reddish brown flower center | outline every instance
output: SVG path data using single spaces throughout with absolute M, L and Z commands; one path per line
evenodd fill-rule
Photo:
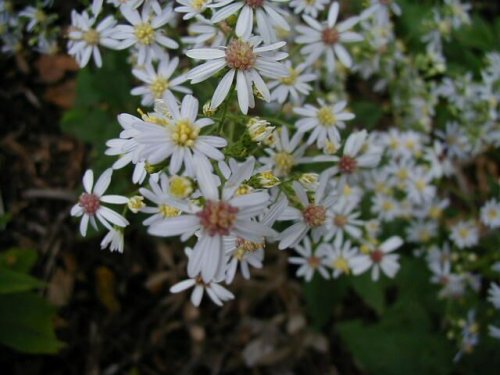
M 336 216 L 335 216 L 333 221 L 335 226 L 342 228 L 346 225 L 348 220 L 346 216 L 342 215 L 338 215 Z
M 353 158 L 349 156 L 343 156 L 339 161 L 339 168 L 342 173 L 348 174 L 352 173 L 356 170 L 357 166 L 357 161 Z
M 322 40 L 324 44 L 331 45 L 335 44 L 339 41 L 340 35 L 336 29 L 334 28 L 327 28 L 322 31 Z
M 236 220 L 237 213 L 239 209 L 225 202 L 217 201 L 207 201 L 202 211 L 196 214 L 200 219 L 201 224 L 205 230 L 210 236 L 221 235 L 228 235 Z
M 256 56 L 251 45 L 244 41 L 236 39 L 231 41 L 226 49 L 225 56 L 226 61 L 229 68 L 239 70 L 248 70 L 252 68 L 255 64 L 256 60 Z
M 79 204 L 83 209 L 86 214 L 91 215 L 95 215 L 100 206 L 100 202 L 99 197 L 94 194 L 84 193 L 80 196 L 79 200 Z
M 310 256 L 307 261 L 308 261 L 308 264 L 314 269 L 320 266 L 321 263 L 320 258 L 319 258 L 315 256 Z
M 252 8 L 257 8 L 262 6 L 264 2 L 264 0 L 245 0 L 246 4 Z
M 384 254 L 381 250 L 377 249 L 370 254 L 370 256 L 371 258 L 374 263 L 379 263 L 382 261 Z
M 320 206 L 312 205 L 307 206 L 303 211 L 303 216 L 306 223 L 311 227 L 317 227 L 323 225 L 326 220 L 326 211 L 324 207 Z

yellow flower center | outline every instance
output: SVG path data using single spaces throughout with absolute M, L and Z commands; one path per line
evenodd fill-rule
M 350 270 L 349 265 L 347 261 L 344 257 L 341 256 L 339 257 L 333 261 L 332 266 L 335 269 L 340 271 L 345 274 L 348 274 Z
M 458 232 L 459 237 L 463 239 L 466 239 L 469 235 L 469 230 L 466 228 L 461 228 Z
M 286 85 L 291 86 L 295 84 L 299 74 L 295 69 L 291 68 L 289 68 L 289 75 L 286 77 L 280 79 L 280 82 Z
M 159 99 L 163 97 L 163 93 L 168 89 L 169 85 L 169 81 L 165 78 L 161 77 L 157 77 L 150 85 L 150 89 L 153 95 L 156 99 Z
M 190 120 L 186 119 L 178 120 L 172 132 L 172 139 L 177 145 L 187 147 L 193 147 L 197 138 L 199 134 L 199 128 L 193 125 Z
M 326 127 L 334 126 L 336 123 L 336 118 L 330 107 L 326 106 L 323 107 L 318 110 L 317 115 L 317 119 L 319 120 L 320 124 Z
M 141 44 L 146 45 L 151 45 L 154 41 L 155 37 L 155 33 L 153 27 L 148 23 L 143 23 L 136 26 L 135 25 L 134 33 L 137 39 Z
M 196 10 L 201 10 L 205 5 L 207 1 L 208 0 L 192 0 L 191 3 L 192 8 Z
M 229 68 L 243 71 L 251 69 L 255 64 L 256 60 L 256 56 L 253 50 L 253 46 L 246 42 L 238 39 L 235 39 L 230 42 L 226 49 L 225 53 L 225 57 L 227 64 Z
M 429 216 L 433 219 L 435 220 L 440 218 L 442 214 L 442 209 L 438 207 L 434 206 L 432 206 L 429 210 Z
M 178 209 L 174 207 L 164 204 L 163 204 L 159 206 L 159 211 L 163 216 L 167 218 L 170 217 L 175 217 L 180 215 L 181 211 Z
M 193 189 L 192 183 L 188 178 L 179 176 L 172 176 L 169 182 L 169 191 L 172 196 L 180 199 L 188 197 L 192 193 Z
M 384 201 L 382 204 L 382 210 L 386 212 L 391 211 L 394 209 L 394 205 L 393 202 L 389 201 Z
M 140 211 L 143 207 L 145 207 L 144 201 L 144 197 L 140 196 L 134 196 L 130 198 L 128 202 L 128 208 L 129 208 L 131 212 L 136 213 Z
M 90 45 L 97 45 L 100 39 L 100 33 L 93 29 L 90 29 L 83 34 L 83 39 L 86 43 Z
M 274 155 L 274 159 L 275 163 L 281 174 L 285 175 L 289 173 L 295 163 L 294 157 L 290 153 L 284 152 L 279 152 Z
M 43 10 L 39 9 L 37 9 L 34 16 L 35 20 L 40 23 L 45 22 L 47 18 L 47 16 Z
M 423 192 L 425 190 L 426 186 L 426 182 L 424 180 L 420 179 L 421 180 L 416 181 L 415 185 L 416 189 L 420 192 Z
M 305 0 L 305 3 L 310 6 L 314 5 L 316 2 L 316 0 Z
M 248 194 L 253 191 L 252 187 L 246 184 L 243 184 L 239 186 L 235 193 L 236 196 L 239 196 Z
M 398 170 L 397 174 L 396 174 L 399 180 L 404 181 L 409 177 L 409 173 L 408 169 L 405 168 Z
M 492 220 L 496 219 L 498 214 L 496 210 L 494 209 L 490 209 L 487 214 L 487 215 L 490 220 Z

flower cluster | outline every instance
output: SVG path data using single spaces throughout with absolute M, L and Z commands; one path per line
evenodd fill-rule
M 493 237 L 500 224 L 499 180 L 477 175 L 481 191 L 474 190 L 467 175 L 500 145 L 498 114 L 500 75 L 500 53 L 489 52 L 477 74 L 448 68 L 445 46 L 457 30 L 470 23 L 471 5 L 457 0 L 447 0 L 433 9 L 432 16 L 422 21 L 421 49 L 411 54 L 395 34 L 394 20 L 405 11 L 396 1 L 373 0 L 356 14 L 348 14 L 337 0 L 182 0 L 163 2 L 157 0 L 93 1 L 88 9 L 73 12 L 66 48 L 83 68 L 92 61 L 101 68 L 103 49 L 127 50 L 136 85 L 130 91 L 147 108 L 136 116 L 124 113 L 118 116 L 121 132 L 107 142 L 106 154 L 117 158 L 95 183 L 91 170 L 83 178 L 84 191 L 70 213 L 81 218 L 80 233 L 86 235 L 88 224 L 97 229 L 99 223 L 108 230 L 101 247 L 123 252 L 129 215 L 141 215 L 148 233 L 157 237 L 174 237 L 194 245 L 185 248 L 187 278 L 170 287 L 173 294 L 192 288 L 191 301 L 198 307 L 205 292 L 217 306 L 234 298 L 228 287 L 239 274 L 249 280 L 254 269 L 263 268 L 266 252 L 283 250 L 293 254 L 288 261 L 297 267 L 296 275 L 310 281 L 316 275 L 325 278 L 354 277 L 369 271 L 374 283 L 382 277 L 395 278 L 402 257 L 416 256 L 424 259 L 440 299 L 472 301 L 486 287 L 493 307 L 499 309 L 499 286 L 483 275 L 500 270 L 497 256 L 481 246 Z M 480 341 L 475 306 L 469 308 L 450 318 L 449 338 L 456 339 L 460 349 L 457 359 Z M 140 186 L 132 196 L 105 195 L 114 170 L 133 165 L 132 183 Z M 383 101 L 356 103 L 357 91 L 383 96 Z M 38 20 L 28 9 L 19 16 L 32 17 L 27 29 L 36 27 Z M 489 325 L 490 335 L 499 338 L 498 320 Z M 364 106 L 372 110 L 373 116 L 359 116 L 355 108 L 362 114 Z M 361 88 L 348 84 L 348 77 L 357 77 Z M 120 214 L 106 205 L 123 206 Z M 496 165 L 487 168 L 494 176 Z M 480 269 L 486 259 L 487 271 Z

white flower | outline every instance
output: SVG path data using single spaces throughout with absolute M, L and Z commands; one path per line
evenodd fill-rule
M 290 226 L 281 233 L 279 247 L 280 250 L 295 246 L 298 243 L 305 237 L 310 229 L 313 241 L 318 242 L 321 237 L 326 233 L 327 210 L 333 203 L 332 197 L 328 196 L 326 191 L 331 175 L 324 172 L 320 175 L 319 185 L 314 194 L 314 198 L 310 201 L 306 191 L 302 185 L 295 180 L 292 185 L 293 189 L 300 204 L 300 209 L 290 206 L 288 207 L 280 218 L 280 220 L 292 220 L 296 222 Z
M 467 221 L 461 221 L 454 225 L 451 230 L 450 239 L 454 242 L 457 247 L 461 249 L 471 247 L 477 245 L 479 238 L 479 234 L 478 229 L 474 221 L 471 220 Z
M 401 16 L 402 12 L 401 8 L 395 0 L 371 0 L 370 6 L 361 13 L 360 18 L 365 19 L 375 15 L 375 17 L 380 24 L 388 23 L 391 10 L 396 16 Z
M 107 2 L 115 6 L 116 7 L 129 7 L 135 9 L 136 9 L 145 1 L 143 0 L 107 0 Z
M 499 227 L 500 227 L 500 204 L 496 199 L 492 199 L 487 202 L 484 205 L 481 209 L 480 214 L 481 221 L 487 226 L 493 229 Z
M 224 44 L 225 39 L 225 35 L 219 28 L 207 21 L 200 20 L 200 22 L 190 23 L 188 27 L 188 36 L 181 37 L 182 43 L 190 45 L 194 48 L 202 47 L 204 46 L 217 47 Z
M 327 211 L 327 219 L 326 224 L 327 232 L 324 240 L 329 241 L 333 238 L 338 238 L 340 242 L 343 242 L 344 236 L 346 234 L 355 239 L 361 237 L 362 231 L 363 221 L 359 220 L 360 212 L 354 210 L 359 207 L 358 202 L 341 198 L 340 197 Z
M 341 157 L 335 156 L 320 156 L 315 159 L 318 160 L 328 160 L 336 162 L 338 164 L 330 169 L 332 175 L 341 174 L 339 185 L 342 186 L 347 182 L 352 184 L 357 176 L 358 177 L 363 170 L 376 167 L 379 163 L 382 155 L 382 149 L 374 145 L 372 141 L 368 139 L 368 134 L 366 130 L 361 130 L 363 131 L 354 132 L 350 134 L 345 143 L 343 150 L 343 154 Z
M 304 132 L 312 131 L 307 141 L 308 144 L 316 143 L 319 148 L 326 146 L 328 142 L 332 143 L 338 148 L 341 139 L 339 129 L 345 128 L 345 121 L 354 119 L 354 114 L 344 110 L 347 105 L 347 101 L 341 101 L 334 105 L 329 105 L 322 100 L 318 98 L 319 108 L 307 103 L 304 107 L 297 107 L 293 109 L 295 113 L 303 117 L 296 122 L 296 126 L 299 132 Z
M 270 82 L 268 86 L 271 91 L 271 100 L 283 104 L 290 96 L 293 103 L 298 104 L 302 101 L 303 97 L 307 96 L 313 88 L 307 83 L 316 80 L 317 78 L 316 74 L 310 73 L 303 73 L 307 66 L 305 64 L 301 64 L 293 68 L 290 61 L 286 61 L 285 65 L 288 69 L 288 75 L 282 78 Z
M 102 67 L 102 59 L 99 46 L 103 46 L 108 48 L 115 49 L 119 49 L 119 42 L 116 38 L 117 33 L 116 22 L 117 22 L 113 16 L 108 16 L 101 21 L 94 28 L 97 18 L 98 8 L 93 8 L 93 16 L 91 17 L 85 12 L 78 14 L 73 11 L 72 15 L 72 25 L 69 31 L 68 53 L 76 59 L 81 68 L 86 66 L 92 56 L 97 67 Z
M 494 305 L 496 309 L 500 309 L 500 287 L 497 283 L 493 282 L 492 282 L 489 289 L 488 290 L 488 300 Z
M 313 253 L 311 240 L 307 236 L 303 238 L 302 245 L 296 245 L 292 248 L 301 256 L 297 257 L 289 257 L 288 262 L 292 264 L 301 265 L 296 272 L 296 277 L 303 277 L 307 282 L 311 281 L 313 276 L 316 271 L 320 273 L 323 278 L 328 279 L 330 278 L 327 268 L 328 264 L 328 260 L 326 256 L 326 253 L 317 251 Z
M 163 221 L 164 218 L 179 216 L 182 211 L 171 204 L 177 200 L 170 193 L 170 183 L 169 179 L 165 173 L 160 173 L 159 180 L 157 183 L 154 179 L 150 179 L 149 183 L 152 190 L 150 190 L 143 187 L 139 189 L 139 192 L 146 198 L 155 204 L 157 207 L 150 207 L 148 206 L 141 209 L 141 212 L 151 214 L 151 216 L 142 223 L 147 226 Z
M 407 235 L 407 240 L 418 243 L 427 243 L 433 239 L 437 235 L 438 231 L 438 226 L 436 221 L 429 221 L 417 220 L 411 222 L 410 226 L 406 229 Z
M 181 216 L 167 218 L 150 226 L 148 232 L 153 235 L 165 237 L 181 235 L 181 240 L 186 240 L 197 232 L 198 239 L 188 263 L 188 276 L 194 277 L 201 273 L 204 283 L 220 277 L 224 274 L 226 261 L 226 257 L 223 240 L 227 236 L 239 237 L 245 240 L 253 242 L 262 242 L 266 236 L 272 235 L 274 231 L 263 224 L 250 219 L 260 214 L 269 204 L 269 195 L 265 192 L 254 192 L 244 195 L 236 196 L 235 193 L 242 182 L 250 177 L 254 169 L 254 159 L 250 158 L 226 181 L 220 193 L 218 190 L 216 178 L 211 172 L 210 166 L 206 160 L 200 159 L 195 161 L 196 175 L 202 195 L 205 200 L 201 207 L 187 202 L 183 205 L 178 205 L 184 212 Z
M 419 205 L 424 204 L 431 201 L 435 197 L 436 193 L 436 186 L 431 185 L 432 177 L 428 172 L 421 168 L 415 168 L 410 177 L 408 182 L 407 189 L 408 198 L 414 203 Z
M 294 167 L 295 166 L 308 160 L 302 157 L 308 145 L 304 144 L 301 144 L 303 133 L 296 132 L 290 140 L 288 129 L 282 126 L 279 130 L 274 147 L 263 150 L 269 155 L 267 156 L 259 157 L 259 162 L 263 164 L 262 170 L 267 170 L 272 169 L 274 175 L 279 177 L 288 176 Z
M 210 4 L 212 0 L 176 0 L 181 6 L 175 7 L 175 11 L 179 13 L 185 13 L 182 18 L 185 20 L 188 20 L 194 17 L 199 16 L 206 10 L 208 5 Z
M 119 253 L 123 253 L 124 245 L 124 240 L 123 231 L 112 227 L 100 243 L 101 249 L 109 248 L 111 252 L 118 251 Z
M 168 5 L 158 13 L 152 9 L 152 4 L 158 4 L 153 2 L 148 2 L 143 6 L 141 15 L 137 10 L 130 7 L 121 7 L 120 9 L 123 15 L 131 25 L 119 25 L 116 27 L 117 31 L 116 38 L 121 39 L 120 48 L 124 49 L 132 46 L 136 47 L 138 51 L 137 62 L 138 65 L 143 65 L 150 62 L 154 57 L 161 58 L 164 47 L 172 49 L 178 48 L 178 43 L 164 34 L 163 27 L 176 16 L 173 11 L 172 6 Z
M 303 13 L 304 14 L 309 15 L 314 18 L 318 17 L 318 12 L 323 11 L 325 7 L 329 2 L 329 0 L 291 0 L 289 4 L 294 10 L 294 14 L 299 14 Z
M 301 48 L 301 53 L 306 56 L 306 63 L 311 64 L 318 60 L 324 53 L 326 56 L 326 66 L 329 73 L 335 70 L 336 56 L 344 66 L 348 68 L 352 67 L 352 59 L 342 43 L 360 42 L 364 38 L 359 34 L 348 30 L 352 28 L 359 21 L 359 17 L 351 17 L 336 25 L 339 10 L 339 6 L 338 2 L 333 2 L 329 9 L 327 21 L 322 23 L 306 15 L 303 16 L 303 20 L 310 26 L 297 25 L 297 29 L 300 34 L 296 39 L 296 43 L 301 44 L 307 44 Z
M 27 6 L 17 14 L 20 17 L 25 17 L 29 19 L 29 21 L 25 29 L 29 32 L 33 31 L 36 25 L 42 25 L 48 21 L 48 15 L 44 11 L 42 6 L 36 7 L 31 6 Z
M 500 327 L 497 327 L 493 325 L 489 325 L 488 328 L 490 336 L 494 338 L 500 339 Z
M 180 75 L 175 78 L 171 79 L 179 64 L 179 59 L 176 57 L 170 60 L 169 55 L 165 53 L 160 60 L 157 70 L 156 71 L 151 63 L 147 64 L 142 68 L 136 68 L 132 70 L 133 75 L 146 84 L 132 89 L 131 94 L 134 95 L 142 95 L 141 105 L 145 106 L 149 106 L 154 103 L 155 99 L 161 99 L 166 100 L 166 93 L 174 91 L 181 92 L 185 94 L 191 94 L 191 90 L 180 84 L 186 81 L 186 76 Z
M 403 243 L 402 239 L 397 236 L 393 236 L 382 243 L 368 254 L 359 255 L 353 258 L 351 262 L 352 271 L 354 275 L 358 275 L 372 268 L 371 275 L 373 281 L 377 281 L 379 279 L 380 269 L 388 277 L 393 278 L 400 268 L 399 262 L 399 255 L 395 254 L 388 254 L 400 247 Z
M 287 53 L 277 53 L 276 50 L 284 46 L 286 42 L 278 42 L 273 44 L 260 46 L 261 39 L 257 37 L 245 39 L 232 39 L 226 47 L 193 49 L 186 52 L 186 55 L 194 59 L 209 60 L 209 61 L 192 69 L 188 74 L 191 83 L 199 83 L 214 75 L 225 67 L 230 69 L 220 81 L 213 95 L 210 106 L 215 109 L 222 103 L 229 93 L 232 84 L 235 78 L 238 101 L 241 111 L 246 115 L 249 107 L 252 109 L 255 105 L 253 91 L 253 84 L 266 102 L 272 100 L 269 90 L 261 76 L 272 78 L 278 78 L 286 76 L 288 69 L 279 61 L 287 57 Z
M 371 212 L 377 215 L 380 220 L 385 221 L 391 221 L 400 215 L 401 211 L 400 203 L 392 196 L 380 193 L 376 193 L 372 199 L 372 203 Z
M 218 284 L 223 280 L 220 278 L 209 281 L 205 281 L 199 276 L 195 276 L 182 281 L 174 285 L 170 288 L 170 293 L 178 293 L 186 290 L 194 286 L 194 288 L 191 294 L 191 301 L 194 306 L 199 306 L 205 291 L 206 291 L 212 301 L 217 305 L 222 306 L 224 302 L 234 299 L 234 295 L 228 290 L 220 285 Z M 185 252 L 189 260 L 192 256 L 194 251 L 190 248 L 186 248 Z
M 353 247 L 350 241 L 341 242 L 343 241 L 339 238 L 341 237 L 337 237 L 334 242 L 333 246 L 329 244 L 325 243 L 321 244 L 319 248 L 318 247 L 318 252 L 325 252 L 327 255 L 329 265 L 333 270 L 332 274 L 333 278 L 337 278 L 341 275 L 347 275 L 351 273 L 352 264 L 352 260 L 358 255 L 358 247 Z
M 141 158 L 152 164 L 157 164 L 169 158 L 169 172 L 176 175 L 184 165 L 187 175 L 193 175 L 193 156 L 206 159 L 223 160 L 223 154 L 217 149 L 226 146 L 226 140 L 220 137 L 199 134 L 203 127 L 213 124 L 213 120 L 206 118 L 197 119 L 198 111 L 198 100 L 191 95 L 185 96 L 180 107 L 172 94 L 167 91 L 165 104 L 172 119 L 166 119 L 166 124 L 159 124 L 142 121 L 138 119 L 133 126 L 138 133 L 134 137 L 135 141 L 141 146 L 140 153 Z
M 220 8 L 213 16 L 211 21 L 217 24 L 240 10 L 235 29 L 236 36 L 243 38 L 248 38 L 252 32 L 255 17 L 257 24 L 257 30 L 267 44 L 276 41 L 276 34 L 272 26 L 275 25 L 289 32 L 290 26 L 284 16 L 286 16 L 286 11 L 280 9 L 277 3 L 287 2 L 289 0 L 221 0 L 209 6 L 213 9 Z
M 94 176 L 92 170 L 87 170 L 84 175 L 83 180 L 84 191 L 79 198 L 79 202 L 72 207 L 71 212 L 71 216 L 82 217 L 80 224 L 80 232 L 82 236 L 86 235 L 89 220 L 93 227 L 97 230 L 96 217 L 107 229 L 111 230 L 113 224 L 119 227 L 126 227 L 129 223 L 123 216 L 103 205 L 101 203 L 120 204 L 128 204 L 128 198 L 120 195 L 103 195 L 109 186 L 112 174 L 112 169 L 106 169 L 99 178 L 94 187 Z
M 448 157 L 462 160 L 466 159 L 470 156 L 471 150 L 471 146 L 467 136 L 464 131 L 464 129 L 458 123 L 454 122 L 448 122 L 446 126 L 444 131 L 439 130 L 435 132 L 437 136 L 442 139 L 446 146 L 447 153 Z

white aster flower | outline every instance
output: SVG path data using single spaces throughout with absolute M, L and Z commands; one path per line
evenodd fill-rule
M 302 107 L 293 108 L 295 113 L 303 117 L 296 122 L 296 126 L 298 131 L 303 133 L 312 131 L 307 141 L 308 144 L 316 143 L 318 147 L 322 148 L 329 142 L 333 144 L 338 148 L 341 139 L 340 134 L 338 129 L 343 129 L 346 125 L 344 121 L 353 120 L 356 115 L 344 110 L 347 105 L 347 101 L 341 101 L 334 105 L 329 105 L 322 100 L 318 99 L 319 108 L 309 104 Z
M 497 327 L 493 325 L 489 325 L 488 327 L 489 333 L 490 336 L 497 339 L 500 339 L 500 327 Z
M 125 49 L 134 46 L 137 50 L 137 61 L 138 65 L 143 65 L 152 61 L 154 57 L 160 58 L 163 52 L 163 48 L 175 49 L 179 47 L 178 43 L 174 40 L 166 36 L 163 29 L 165 25 L 173 19 L 175 15 L 173 11 L 172 6 L 168 5 L 158 13 L 151 6 L 158 3 L 148 2 L 143 6 L 141 15 L 137 10 L 130 7 L 120 7 L 121 13 L 131 25 L 119 25 L 116 27 L 117 31 L 116 38 L 121 39 L 120 48 Z
M 209 61 L 194 68 L 187 74 L 192 84 L 202 82 L 226 67 L 230 69 L 220 81 L 212 97 L 211 106 L 214 109 L 220 106 L 229 93 L 235 78 L 238 101 L 241 111 L 246 115 L 249 107 L 253 108 L 255 104 L 253 90 L 253 84 L 266 102 L 271 100 L 269 89 L 261 76 L 272 78 L 286 77 L 287 69 L 280 61 L 289 56 L 285 53 L 279 53 L 274 51 L 284 46 L 286 42 L 278 42 L 273 44 L 260 46 L 262 40 L 257 37 L 232 39 L 226 47 L 193 49 L 186 52 L 186 55 L 194 59 L 207 60 Z
M 287 127 L 280 127 L 276 141 L 272 148 L 267 148 L 264 150 L 268 155 L 259 158 L 259 162 L 263 164 L 262 170 L 272 170 L 273 174 L 278 177 L 288 176 L 292 170 L 294 166 L 308 161 L 303 156 L 307 146 L 306 144 L 301 144 L 303 133 L 296 132 L 290 139 Z
M 294 246 L 302 240 L 310 230 L 313 241 L 318 242 L 321 237 L 326 233 L 327 210 L 333 203 L 333 198 L 327 194 L 328 183 L 331 177 L 329 173 L 323 172 L 320 177 L 318 187 L 314 193 L 314 198 L 310 200 L 304 187 L 298 182 L 294 181 L 292 186 L 300 205 L 300 209 L 290 206 L 288 207 L 280 218 L 280 220 L 292 220 L 296 222 L 290 226 L 280 234 L 280 238 L 279 249 L 282 250 Z
M 182 292 L 190 288 L 194 287 L 190 298 L 193 305 L 199 307 L 205 291 L 213 302 L 221 307 L 224 302 L 234 299 L 234 295 L 228 290 L 219 284 L 223 280 L 220 278 L 216 280 L 212 280 L 207 282 L 203 280 L 201 276 L 195 276 L 177 283 L 170 288 L 170 293 L 177 293 Z M 189 260 L 192 256 L 193 252 L 191 248 L 186 248 L 185 252 Z
M 342 275 L 350 275 L 352 266 L 352 261 L 358 254 L 358 248 L 353 246 L 349 240 L 344 242 L 338 236 L 335 240 L 333 245 L 325 243 L 321 244 L 319 248 L 318 247 L 318 252 L 324 252 L 327 254 L 328 262 L 329 266 L 333 269 L 332 274 L 333 278 L 337 278 Z
M 112 169 L 108 169 L 102 173 L 94 186 L 94 175 L 92 170 L 87 170 L 84 175 L 83 180 L 84 191 L 79 198 L 79 202 L 72 207 L 71 212 L 71 216 L 82 217 L 80 224 L 80 232 L 82 236 L 86 235 L 88 225 L 89 221 L 93 227 L 97 230 L 96 217 L 102 225 L 111 231 L 113 224 L 119 227 L 126 227 L 129 223 L 123 216 L 103 205 L 101 203 L 120 204 L 128 204 L 128 198 L 120 195 L 104 195 L 111 181 L 112 173 Z
M 374 144 L 369 138 L 366 130 L 351 133 L 344 144 L 342 156 L 319 156 L 316 160 L 330 160 L 338 164 L 330 169 L 332 175 L 340 174 L 339 186 L 343 186 L 347 182 L 352 184 L 360 175 L 364 171 L 369 168 L 374 168 L 379 164 L 382 154 L 382 149 Z
M 257 30 L 267 44 L 277 40 L 275 31 L 271 25 L 276 25 L 287 31 L 291 30 L 286 18 L 287 13 L 279 7 L 279 3 L 287 2 L 289 0 L 221 0 L 209 6 L 214 9 L 218 9 L 213 16 L 211 21 L 214 23 L 219 23 L 235 13 L 240 11 L 236 24 L 235 31 L 236 36 L 243 38 L 248 38 L 252 32 L 255 18 L 257 25 Z
M 187 45 L 189 45 L 193 48 L 206 47 L 204 46 L 213 47 L 217 47 L 223 45 L 225 41 L 225 35 L 222 30 L 211 23 L 207 21 L 200 20 L 200 21 L 194 23 L 190 23 L 188 27 L 188 36 L 181 37 L 182 42 Z
M 427 243 L 437 236 L 438 232 L 438 225 L 436 221 L 430 221 L 416 220 L 411 222 L 410 226 L 406 230 L 408 240 L 417 243 Z
M 107 3 L 114 5 L 116 7 L 129 7 L 135 9 L 136 9 L 146 0 L 107 0 Z
M 380 220 L 385 221 L 391 221 L 400 216 L 401 212 L 401 207 L 399 202 L 393 196 L 380 193 L 376 193 L 372 199 L 372 203 L 371 212 L 377 215 Z
M 488 290 L 488 299 L 494 306 L 497 310 L 500 309 L 500 287 L 497 283 L 493 282 L 492 282 Z
M 479 232 L 477 226 L 474 221 L 470 220 L 466 221 L 461 221 L 452 227 L 451 230 L 450 238 L 455 244 L 458 248 L 462 249 L 474 246 L 478 244 L 479 240 Z
M 176 57 L 170 60 L 168 53 L 161 56 L 161 59 L 156 71 L 151 62 L 140 68 L 134 68 L 132 71 L 133 75 L 146 84 L 133 88 L 130 94 L 142 96 L 141 105 L 145 106 L 149 106 L 153 104 L 155 100 L 161 99 L 166 100 L 166 93 L 174 91 L 186 94 L 191 94 L 191 90 L 181 84 L 186 81 L 186 77 L 184 75 L 180 75 L 172 79 L 171 78 L 177 68 L 180 60 Z
M 116 228 L 111 228 L 102 241 L 100 245 L 102 250 L 109 247 L 110 251 L 112 252 L 116 251 L 123 254 L 124 244 L 124 239 L 123 230 Z
M 318 60 L 322 55 L 326 55 L 326 66 L 328 71 L 331 72 L 335 71 L 336 56 L 344 66 L 348 68 L 352 67 L 352 59 L 342 43 L 349 43 L 363 41 L 362 35 L 349 30 L 359 21 L 359 17 L 351 17 L 336 25 L 339 10 L 339 6 L 338 2 L 333 2 L 329 9 L 327 21 L 322 23 L 309 16 L 304 15 L 303 19 L 309 26 L 298 25 L 297 29 L 300 34 L 296 39 L 297 44 L 305 44 L 300 51 L 306 58 L 306 63 L 311 64 Z
M 379 280 L 380 270 L 388 277 L 393 278 L 400 268 L 399 261 L 399 255 L 395 254 L 388 254 L 400 247 L 403 243 L 402 239 L 397 236 L 393 236 L 382 243 L 368 254 L 362 254 L 355 257 L 351 260 L 352 271 L 354 275 L 359 275 L 371 268 L 371 276 L 373 281 Z
M 482 223 L 492 229 L 500 227 L 500 202 L 494 199 L 487 201 L 481 209 L 480 216 Z
M 193 157 L 197 156 L 208 161 L 208 159 L 223 160 L 223 153 L 217 149 L 227 146 L 226 140 L 220 137 L 199 134 L 203 127 L 213 124 L 213 120 L 206 118 L 197 119 L 199 103 L 197 99 L 190 95 L 185 96 L 181 104 L 180 109 L 175 97 L 167 91 L 165 104 L 172 119 L 166 119 L 166 124 L 161 124 L 146 122 L 137 119 L 133 125 L 138 134 L 134 137 L 136 142 L 141 146 L 140 154 L 142 158 L 152 164 L 157 164 L 169 158 L 169 172 L 176 175 L 184 165 L 187 175 L 193 175 Z
M 226 269 L 226 283 L 229 284 L 233 281 L 238 266 L 238 264 L 242 275 L 246 280 L 250 279 L 250 267 L 258 268 L 258 269 L 262 268 L 262 264 L 264 257 L 265 242 L 253 242 L 239 238 L 227 237 L 224 241 L 226 248 L 226 252 L 230 257 L 230 259 Z M 271 227 L 279 216 L 287 206 L 287 199 L 282 197 L 275 204 L 271 205 L 264 215 L 261 216 L 258 221 L 265 225 Z
M 359 220 L 360 212 L 355 209 L 359 207 L 358 202 L 341 198 L 336 201 L 327 211 L 327 217 L 326 224 L 327 232 L 324 240 L 329 241 L 334 237 L 342 243 L 346 234 L 355 239 L 360 238 L 362 234 L 363 221 Z
M 377 20 L 380 24 L 389 23 L 390 13 L 391 12 L 397 16 L 401 16 L 402 12 L 401 8 L 395 0 L 370 0 L 370 6 L 361 13 L 360 18 L 365 19 L 371 17 L 373 14 Z
M 28 22 L 25 29 L 29 32 L 33 31 L 33 30 L 38 24 L 42 25 L 46 24 L 49 19 L 49 15 L 43 10 L 43 5 L 46 5 L 47 2 L 45 0 L 44 4 L 36 6 L 37 7 L 31 6 L 26 7 L 18 13 L 18 16 L 28 18 Z
M 412 203 L 420 205 L 430 202 L 434 198 L 436 194 L 436 186 L 431 184 L 432 180 L 432 176 L 425 170 L 421 168 L 415 168 L 410 177 L 408 183 L 407 187 L 407 191 L 408 197 Z
M 307 66 L 304 64 L 297 65 L 294 69 L 290 61 L 286 61 L 285 65 L 288 69 L 288 75 L 284 77 L 270 82 L 268 86 L 271 91 L 271 100 L 283 104 L 289 97 L 294 104 L 298 104 L 302 102 L 304 97 L 308 95 L 313 88 L 307 83 L 317 79 L 317 75 L 312 73 L 303 73 Z
M 142 223 L 147 226 L 163 221 L 166 218 L 179 216 L 182 211 L 171 204 L 176 201 L 176 198 L 170 194 L 170 182 L 168 176 L 164 173 L 160 173 L 158 182 L 151 178 L 149 182 L 151 189 L 150 190 L 143 187 L 139 189 L 140 194 L 155 204 L 156 205 L 153 207 L 148 206 L 143 208 L 139 211 L 152 215 Z
M 199 273 L 205 283 L 224 276 L 226 261 L 224 238 L 228 236 L 237 237 L 256 243 L 262 242 L 266 236 L 273 235 L 274 231 L 263 224 L 252 220 L 269 205 L 269 195 L 265 192 L 259 191 L 237 196 L 236 191 L 243 181 L 250 177 L 254 169 L 255 160 L 251 157 L 229 178 L 219 192 L 216 178 L 211 172 L 210 164 L 206 160 L 200 159 L 195 161 L 196 175 L 201 193 L 205 200 L 201 206 L 196 206 L 189 202 L 178 206 L 183 212 L 181 216 L 167 218 L 150 226 L 148 232 L 153 235 L 164 237 L 181 236 L 181 240 L 186 240 L 196 233 L 198 240 L 189 259 L 188 268 L 188 277 L 196 277 Z
M 323 11 L 325 7 L 329 2 L 329 0 L 291 0 L 289 4 L 294 10 L 294 14 L 302 14 L 308 15 L 314 18 L 317 18 L 319 12 Z
M 191 294 L 191 301 L 194 306 L 199 307 L 205 291 L 213 302 L 219 306 L 222 306 L 224 302 L 234 299 L 234 295 L 228 290 L 214 281 L 204 282 L 202 278 L 198 276 L 198 277 L 187 279 L 180 282 L 174 285 L 170 288 L 170 293 L 177 293 L 182 292 L 190 288 L 194 287 L 194 288 Z
M 288 262 L 292 264 L 300 265 L 296 272 L 296 277 L 303 277 L 308 282 L 310 282 L 315 272 L 319 272 L 322 277 L 326 279 L 330 278 L 327 268 L 329 264 L 326 252 L 318 252 L 317 250 L 313 253 L 311 240 L 306 236 L 303 240 L 301 245 L 296 245 L 292 248 L 301 256 L 295 257 L 289 257 Z
M 72 25 L 69 29 L 68 53 L 76 59 L 81 68 L 85 67 L 92 56 L 97 67 L 102 67 L 102 57 L 98 46 L 102 46 L 113 49 L 118 49 L 120 44 L 116 37 L 117 33 L 116 20 L 112 15 L 108 16 L 101 21 L 95 26 L 98 14 L 100 10 L 100 6 L 92 6 L 93 15 L 91 18 L 87 12 L 79 14 L 74 11 L 71 15 L 72 19 Z M 97 3 L 94 0 L 94 5 Z
M 200 16 L 207 8 L 207 7 L 213 0 L 177 0 L 175 1 L 181 5 L 177 7 L 174 10 L 179 13 L 184 13 L 183 18 L 184 20 L 188 20 L 194 17 Z

